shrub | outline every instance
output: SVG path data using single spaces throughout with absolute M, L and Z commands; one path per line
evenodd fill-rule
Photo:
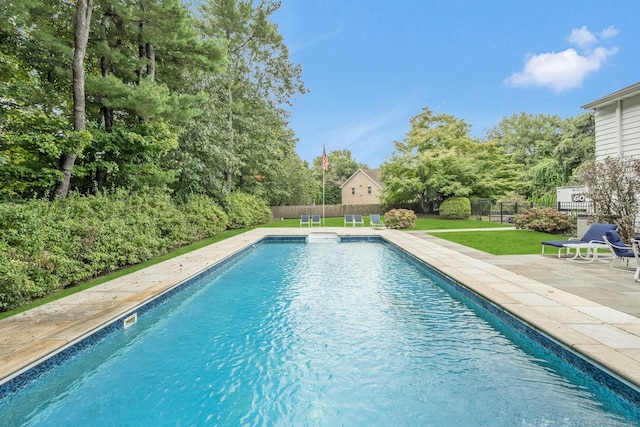
M 65 201 L 32 200 L 22 203 L 0 203 L 0 311 L 15 308 L 35 298 L 42 297 L 72 285 L 119 268 L 148 260 L 164 254 L 175 248 L 212 236 L 226 229 L 228 222 L 226 213 L 210 199 L 203 196 L 192 196 L 179 205 L 162 191 L 146 191 L 134 192 L 120 190 L 91 196 L 82 196 L 72 192 Z M 270 217 L 270 210 L 265 204 L 259 205 L 254 198 L 245 195 L 250 215 L 248 221 L 267 221 Z
M 439 211 L 439 215 L 444 218 L 451 219 L 468 219 L 471 214 L 471 207 L 469 199 L 465 197 L 451 197 L 443 202 L 440 206 Z
M 213 200 L 205 196 L 197 195 L 192 195 L 187 197 L 186 202 L 179 206 L 180 210 L 185 214 L 186 222 L 190 228 L 190 234 L 193 241 L 200 240 L 215 235 L 226 230 L 228 223 L 228 216 Z
M 259 198 L 245 193 L 235 192 L 227 196 L 225 203 L 227 212 L 229 218 L 228 223 L 228 228 L 233 229 L 248 227 L 268 222 L 271 218 L 271 211 L 266 202 Z
M 514 224 L 517 229 L 525 229 L 550 233 L 559 234 L 567 232 L 572 228 L 573 224 L 570 216 L 549 207 L 541 208 L 534 207 L 515 217 Z
M 414 227 L 416 218 L 414 211 L 405 209 L 392 209 L 384 214 L 385 222 L 385 226 L 389 228 L 398 229 Z

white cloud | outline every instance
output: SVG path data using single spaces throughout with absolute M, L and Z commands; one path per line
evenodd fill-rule
M 584 49 L 596 44 L 598 40 L 595 35 L 588 30 L 586 26 L 583 26 L 579 29 L 574 29 L 568 37 L 568 41 L 572 44 L 574 44 Z
M 591 47 L 599 43 L 599 39 L 584 26 L 579 29 L 574 29 L 568 37 L 569 42 L 584 50 L 582 54 L 572 48 L 559 52 L 553 52 L 529 55 L 522 71 L 513 74 L 505 80 L 506 84 L 519 87 L 528 87 L 533 86 L 549 88 L 557 93 L 573 89 L 581 86 L 583 81 L 588 74 L 598 71 L 604 62 L 618 51 L 617 47 L 606 48 L 599 46 L 592 49 Z M 601 38 L 613 38 L 619 31 L 611 26 L 599 33 Z
M 609 26 L 609 27 L 600 32 L 599 34 L 601 38 L 606 39 L 614 37 L 619 33 L 619 30 L 613 27 L 614 26 Z

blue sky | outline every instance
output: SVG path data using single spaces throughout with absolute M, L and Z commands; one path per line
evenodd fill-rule
M 402 141 L 409 129 L 409 120 L 427 106 L 436 114 L 451 114 L 470 123 L 473 136 L 481 137 L 504 117 L 523 112 L 530 114 L 554 114 L 565 118 L 583 114 L 582 105 L 640 81 L 640 0 L 539 0 L 535 2 L 484 0 L 282 0 L 282 6 L 272 17 L 289 48 L 291 60 L 303 67 L 303 80 L 310 92 L 295 99 L 291 110 L 290 125 L 298 137 L 297 151 L 302 159 L 310 161 L 321 154 L 323 143 L 328 151 L 349 148 L 357 161 L 376 169 L 394 151 L 393 141 Z

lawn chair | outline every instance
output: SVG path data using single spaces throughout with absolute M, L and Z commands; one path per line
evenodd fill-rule
M 570 249 L 562 245 L 566 244 L 587 243 L 598 243 L 603 244 L 605 243 L 603 237 L 607 231 L 614 231 L 619 227 L 615 224 L 604 224 L 594 223 L 581 238 L 572 238 L 568 240 L 558 240 L 542 241 L 542 255 L 545 255 L 545 246 L 558 247 L 558 258 L 561 258 L 563 248 L 568 256 Z
M 369 219 L 370 217 L 370 227 L 379 227 L 383 228 L 385 226 L 384 225 L 379 214 L 370 214 Z
M 363 217 L 361 214 L 357 214 L 353 216 L 353 219 L 354 227 L 359 224 L 363 226 L 364 226 L 364 222 Z
M 312 215 L 311 218 L 311 224 L 309 225 L 313 226 L 316 225 L 321 226 L 321 216 L 319 215 Z
M 348 225 L 355 226 L 354 221 L 353 215 L 344 215 L 344 225 L 345 227 Z
M 636 262 L 636 280 L 638 275 L 638 268 L 640 267 L 640 263 L 637 251 L 635 251 L 632 245 L 626 245 L 622 240 L 616 231 L 607 231 L 604 237 L 605 242 L 607 243 L 613 252 L 614 256 L 610 265 L 611 269 L 623 269 L 634 268 L 629 266 L 629 261 L 634 258 Z
M 310 215 L 301 215 L 300 218 L 300 227 L 303 225 L 311 226 L 310 217 Z
M 632 249 L 633 249 L 637 264 L 636 271 L 634 277 L 634 278 L 636 282 L 640 282 L 640 240 L 634 239 L 631 243 Z

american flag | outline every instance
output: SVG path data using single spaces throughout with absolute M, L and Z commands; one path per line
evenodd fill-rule
M 322 164 L 322 168 L 323 170 L 327 170 L 329 165 L 328 159 L 324 145 L 323 145 Z

